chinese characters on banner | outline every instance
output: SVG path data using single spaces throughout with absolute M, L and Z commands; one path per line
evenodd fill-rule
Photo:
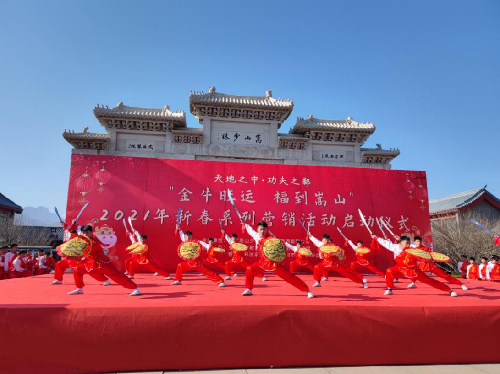
M 174 234 L 177 213 L 180 208 L 179 220 L 183 230 L 192 230 L 195 238 L 207 241 L 212 236 L 218 245 L 227 248 L 227 244 L 221 239 L 219 222 L 228 234 L 236 233 L 249 248 L 247 259 L 251 263 L 258 258 L 254 242 L 246 233 L 242 233 L 240 220 L 229 202 L 228 195 L 229 190 L 244 220 L 254 226 L 261 220 L 267 222 L 275 235 L 294 244 L 296 239 L 305 239 L 305 232 L 299 220 L 318 238 L 328 232 L 335 244 L 343 246 L 350 259 L 352 254 L 337 230 L 338 226 L 351 241 L 363 240 L 368 247 L 371 239 L 358 214 L 361 209 L 371 230 L 382 237 L 376 218 L 382 219 L 397 234 L 421 235 L 429 246 L 431 242 L 425 172 L 311 166 L 300 166 L 155 159 L 106 156 L 73 155 L 71 169 L 67 211 L 68 220 L 74 217 L 86 201 L 91 202 L 80 220 L 80 224 L 89 223 L 112 226 L 118 237 L 117 252 L 123 261 L 126 256 L 124 248 L 130 244 L 125 234 L 122 219 L 130 216 L 136 229 L 148 237 L 150 247 L 155 258 L 172 271 L 179 260 L 176 249 L 181 241 Z M 99 185 L 92 177 L 104 164 L 111 177 L 103 190 L 98 190 Z M 379 263 L 388 266 L 392 256 L 384 250 L 377 254 Z

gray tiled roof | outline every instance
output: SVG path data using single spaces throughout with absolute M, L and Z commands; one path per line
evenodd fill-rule
M 185 111 L 171 111 L 169 107 L 165 106 L 162 108 L 145 108 L 126 106 L 121 102 L 119 102 L 116 107 L 112 108 L 97 105 L 94 109 L 94 113 L 97 118 L 103 116 L 107 117 L 124 118 L 150 119 L 153 120 L 169 120 L 178 121 L 185 125 L 186 121 Z
M 324 119 L 314 118 L 311 114 L 306 118 L 298 117 L 295 125 L 289 132 L 298 134 L 310 131 L 336 131 L 361 132 L 371 134 L 375 131 L 375 125 L 372 123 L 360 123 L 349 117 L 345 120 L 340 120 Z
M 18 205 L 11 200 L 6 197 L 2 194 L 0 192 L 0 206 L 5 208 L 10 209 L 17 213 L 22 213 L 22 207 Z
M 484 187 L 462 192 L 444 197 L 435 199 L 429 201 L 429 210 L 431 214 L 439 212 L 452 210 L 460 208 L 471 203 L 485 193 L 489 194 L 492 197 L 496 200 L 498 200 L 486 190 L 486 185 Z

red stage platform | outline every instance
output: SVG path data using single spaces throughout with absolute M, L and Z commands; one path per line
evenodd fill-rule
M 74 288 L 71 275 L 66 273 L 64 285 L 50 286 L 51 276 L 0 281 L 0 373 L 84 373 L 132 371 L 222 368 L 406 364 L 499 363 L 498 336 L 500 329 L 500 284 L 466 281 L 471 291 L 456 290 L 460 296 L 456 299 L 420 283 L 416 289 L 406 289 L 407 281 L 399 284 L 392 297 L 382 296 L 385 287 L 382 278 L 369 277 L 371 288 L 366 290 L 345 279 L 332 278 L 321 287 L 312 289 L 317 298 L 311 299 L 272 275 L 266 284 L 257 279 L 253 297 L 243 297 L 244 277 L 233 278 L 223 290 L 204 278 L 193 274 L 187 276 L 182 286 L 171 286 L 169 281 L 145 273 L 135 278 L 144 294 L 138 297 L 128 297 L 128 291 L 117 285 L 104 287 L 88 277 L 84 295 L 67 296 L 67 292 Z M 311 275 L 300 275 L 310 286 L 313 282 Z

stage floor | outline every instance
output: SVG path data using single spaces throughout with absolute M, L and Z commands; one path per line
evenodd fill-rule
M 87 275 L 84 295 L 66 295 L 74 286 L 71 274 L 65 274 L 65 285 L 48 285 L 52 278 L 48 275 L 29 278 L 0 281 L 0 332 L 0 373 L 83 373 L 160 370 L 307 366 L 488 363 L 499 363 L 498 332 L 500 328 L 500 283 L 465 281 L 469 292 L 452 285 L 459 295 L 457 299 L 420 283 L 416 289 L 407 289 L 408 280 L 398 283 L 393 296 L 384 296 L 385 283 L 381 277 L 367 277 L 371 288 L 365 289 L 345 279 L 332 277 L 319 288 L 311 288 L 316 297 L 312 299 L 271 274 L 267 283 L 257 278 L 253 296 L 243 298 L 244 276 L 235 277 L 222 289 L 197 274 L 187 274 L 181 286 L 171 286 L 171 282 L 149 274 L 138 274 L 135 280 L 144 294 L 137 297 L 128 296 L 129 291 L 117 285 L 104 287 Z M 299 275 L 310 287 L 313 282 L 311 275 Z

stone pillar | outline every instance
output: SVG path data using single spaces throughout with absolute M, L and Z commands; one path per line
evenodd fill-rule
M 270 142 L 269 147 L 277 149 L 278 147 L 278 123 L 276 122 L 271 122 L 270 125 Z
M 203 121 L 203 143 L 206 147 L 207 146 L 211 144 L 211 119 L 207 117 L 202 117 Z
M 116 145 L 116 129 L 112 128 L 110 129 L 108 129 L 110 136 L 109 142 L 108 145 L 108 151 L 110 151 L 112 152 L 117 150 Z

